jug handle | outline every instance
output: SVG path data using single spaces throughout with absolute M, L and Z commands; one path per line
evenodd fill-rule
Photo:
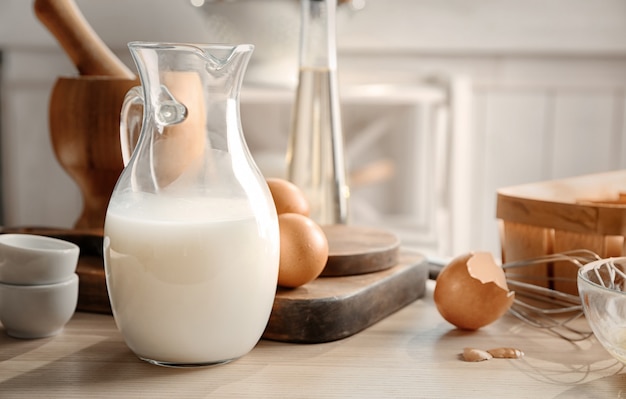
M 144 106 L 144 96 L 141 86 L 135 86 L 128 91 L 125 95 L 121 110 L 120 119 L 120 142 L 123 164 L 127 165 L 137 144 L 141 129 L 141 124 L 143 116 L 143 112 L 136 111 L 136 106 Z

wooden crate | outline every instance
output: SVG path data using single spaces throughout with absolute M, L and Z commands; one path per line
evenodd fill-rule
M 626 171 L 610 172 L 508 187 L 497 190 L 497 206 L 496 215 L 499 221 L 503 262 L 519 260 L 576 249 L 588 249 L 603 257 L 626 256 L 626 244 L 624 238 L 626 234 Z M 522 281 L 536 283 L 565 292 L 577 293 L 575 278 L 577 267 L 568 262 L 555 262 L 524 268 Z M 569 281 L 558 281 L 562 277 Z M 555 278 L 549 281 L 546 277 Z

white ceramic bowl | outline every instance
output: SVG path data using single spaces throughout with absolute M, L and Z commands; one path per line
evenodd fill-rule
M 76 270 L 80 250 L 78 246 L 70 242 L 50 237 L 28 234 L 0 234 L 0 283 L 26 285 L 51 284 L 67 280 Z
M 619 257 L 594 261 L 582 267 L 578 273 L 578 288 L 586 318 L 597 339 L 612 356 L 626 364 L 626 257 Z
M 55 335 L 59 333 L 75 312 L 78 298 L 78 275 L 74 273 L 65 281 L 53 284 L 39 285 L 15 285 L 0 283 L 0 321 L 9 335 L 18 338 L 41 338 Z

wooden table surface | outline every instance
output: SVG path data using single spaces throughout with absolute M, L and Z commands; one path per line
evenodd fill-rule
M 137 359 L 127 348 L 111 316 L 77 312 L 61 334 L 56 337 L 36 340 L 19 340 L 8 337 L 0 327 L 0 398 L 95 398 L 99 397 L 134 398 L 401 398 L 620 398 L 626 396 L 626 371 L 593 338 L 577 343 L 571 343 L 529 326 L 508 315 L 493 324 L 473 333 L 457 331 L 440 317 L 432 301 L 433 282 L 429 280 L 426 296 L 360 333 L 339 341 L 321 344 L 289 344 L 262 340 L 248 355 L 229 364 L 213 367 L 190 369 L 174 369 L 150 365 Z M 523 359 L 496 359 L 475 363 L 461 361 L 459 355 L 466 346 L 485 349 L 502 346 L 514 346 L 526 352 Z

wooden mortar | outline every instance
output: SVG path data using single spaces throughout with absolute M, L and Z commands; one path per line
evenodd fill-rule
M 129 89 L 140 84 L 138 80 L 104 76 L 59 77 L 52 90 L 49 108 L 49 125 L 51 141 L 56 158 L 62 167 L 79 186 L 83 199 L 83 211 L 73 226 L 77 229 L 103 229 L 107 206 L 113 189 L 123 168 L 119 137 L 120 121 L 120 113 L 124 96 Z

